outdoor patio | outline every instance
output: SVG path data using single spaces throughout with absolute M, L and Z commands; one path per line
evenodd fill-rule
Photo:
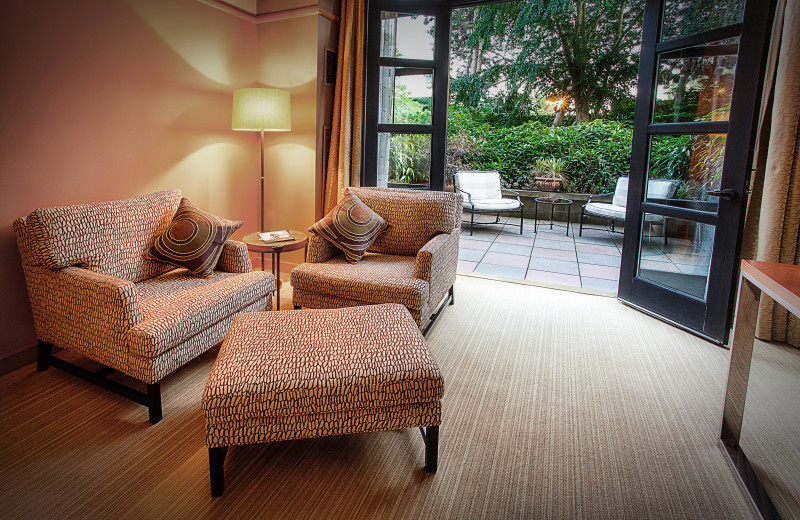
M 469 236 L 469 215 L 465 214 L 462 221 L 458 270 L 480 273 L 617 293 L 623 234 L 609 232 L 605 226 L 584 225 L 583 236 L 577 237 L 578 224 L 571 224 L 568 237 L 564 222 L 556 222 L 551 230 L 548 223 L 540 223 L 538 233 L 534 233 L 534 220 L 525 218 L 522 236 L 517 225 L 504 225 L 510 218 L 501 216 L 499 224 L 475 226 L 474 236 Z M 644 247 L 641 268 L 660 272 L 705 276 L 711 255 L 684 239 L 670 237 L 666 247 L 661 237 L 653 237 Z M 494 217 L 482 216 L 480 221 L 493 223 Z M 512 223 L 518 222 L 517 218 L 510 217 Z

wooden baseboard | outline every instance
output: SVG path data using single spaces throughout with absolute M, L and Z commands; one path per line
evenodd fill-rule
M 16 353 L 0 359 L 0 376 L 3 376 L 25 366 L 36 362 L 37 354 L 37 345 L 33 345 Z

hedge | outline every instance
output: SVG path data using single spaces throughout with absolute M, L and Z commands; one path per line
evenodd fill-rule
M 460 169 L 487 170 L 498 170 L 508 186 L 523 189 L 531 187 L 531 170 L 537 159 L 552 157 L 563 158 L 567 163 L 567 180 L 566 191 L 590 193 L 613 191 L 617 178 L 629 173 L 631 156 L 632 126 L 621 122 L 600 120 L 567 126 L 553 127 L 538 121 L 529 121 L 514 127 L 494 126 L 484 118 L 476 117 L 461 109 L 451 107 L 448 125 L 447 172 L 449 176 Z M 688 170 L 692 139 L 688 136 L 664 136 L 653 142 L 651 157 L 650 173 L 651 177 L 679 179 Z

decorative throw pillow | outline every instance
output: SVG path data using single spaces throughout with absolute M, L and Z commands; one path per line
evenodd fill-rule
M 371 244 L 380 233 L 388 229 L 390 225 L 379 215 L 363 203 L 360 199 L 347 190 L 345 196 L 328 214 L 309 228 L 310 232 L 318 234 L 344 252 L 347 261 L 354 264 L 361 259 Z
M 164 233 L 157 237 L 152 247 L 144 253 L 145 258 L 165 262 L 178 267 L 184 267 L 196 276 L 206 278 L 211 277 L 215 266 L 222 252 L 223 246 L 230 236 L 242 225 L 242 221 L 232 221 L 218 217 L 193 206 L 188 199 L 183 198 L 170 224 Z

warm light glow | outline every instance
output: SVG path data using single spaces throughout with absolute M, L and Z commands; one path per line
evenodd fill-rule
M 568 98 L 564 97 L 561 97 L 553 99 L 548 99 L 545 101 L 546 105 L 554 111 L 559 111 L 565 108 L 569 103 Z
M 233 101 L 232 130 L 258 131 L 287 131 L 291 129 L 290 95 L 288 91 L 264 88 L 248 88 L 234 90 Z

